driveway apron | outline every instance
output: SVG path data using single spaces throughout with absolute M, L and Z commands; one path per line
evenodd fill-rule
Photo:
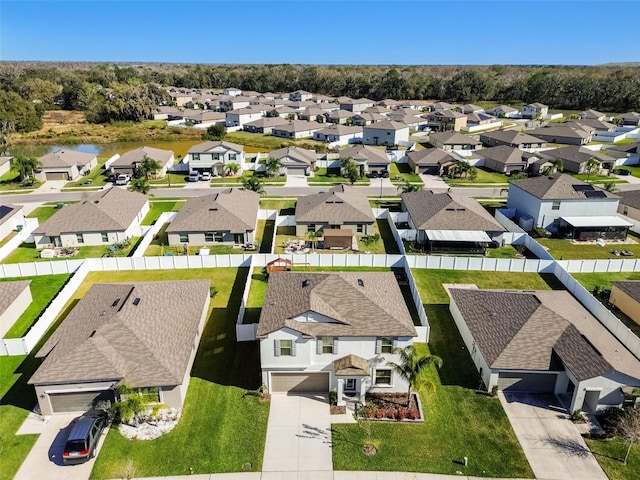
M 606 476 L 574 425 L 569 419 L 567 411 L 554 395 L 538 395 L 522 393 L 506 393 L 500 392 L 499 397 L 519 441 L 537 479 L 554 480 L 608 480 Z
M 312 471 L 314 478 L 332 478 L 332 467 L 331 418 L 327 395 L 298 395 L 272 394 L 263 465 L 263 472 L 307 472 L 310 476 Z

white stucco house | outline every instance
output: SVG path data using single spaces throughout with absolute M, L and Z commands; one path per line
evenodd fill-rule
M 266 109 L 258 107 L 250 107 L 248 108 L 239 108 L 225 112 L 225 121 L 227 127 L 241 127 L 250 122 L 261 119 L 264 115 Z
M 62 149 L 39 158 L 40 165 L 35 176 L 42 181 L 51 180 L 75 180 L 82 175 L 89 173 L 91 169 L 97 166 L 97 155 L 71 150 L 66 150 Z
M 2 204 L 0 207 L 0 241 L 6 238 L 12 232 L 25 225 L 25 219 L 22 205 Z
M 355 143 L 361 141 L 363 133 L 362 127 L 358 126 L 350 126 L 335 124 L 314 132 L 313 137 L 314 140 L 319 141 L 335 143 L 338 145 L 346 145 L 350 143 Z
M 257 334 L 260 344 L 261 365 L 263 382 L 271 393 L 306 392 L 326 393 L 330 390 L 337 390 L 339 405 L 349 398 L 362 401 L 367 391 L 406 392 L 408 384 L 387 366 L 388 361 L 399 361 L 398 355 L 393 353 L 393 348 L 411 345 L 417 334 L 412 319 L 393 272 L 344 272 L 328 273 L 294 272 L 275 272 L 270 274 L 264 305 L 260 317 Z
M 184 162 L 189 164 L 189 172 L 197 171 L 201 173 L 206 172 L 210 172 L 215 176 L 223 176 L 227 174 L 229 164 L 234 163 L 238 165 L 240 174 L 245 168 L 245 160 L 244 147 L 238 144 L 222 141 L 209 141 L 191 147 L 186 156 Z
M 388 120 L 383 120 L 373 124 L 367 125 L 363 127 L 363 144 L 370 145 L 375 145 L 392 146 L 397 145 L 402 141 L 407 142 L 409 139 L 409 126 L 402 123 Z

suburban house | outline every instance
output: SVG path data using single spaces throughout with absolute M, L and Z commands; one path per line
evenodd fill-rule
M 242 95 L 242 90 L 236 88 L 230 87 L 226 88 L 225 88 L 222 93 L 227 96 L 238 96 Z
M 252 103 L 252 99 L 241 95 L 237 96 L 231 96 L 220 100 L 220 109 L 225 112 L 235 110 L 250 108 Z
M 541 118 L 548 114 L 548 106 L 541 103 L 532 103 L 523 106 L 521 110 L 521 117 L 527 119 L 534 119 L 537 117 Z
M 484 159 L 483 166 L 489 170 L 508 175 L 512 173 L 527 172 L 529 162 L 525 156 L 525 152 L 516 147 L 503 145 L 477 150 L 476 155 Z
M 313 94 L 309 92 L 302 90 L 296 90 L 298 91 L 291 92 L 289 95 L 289 100 L 292 101 L 297 101 L 295 102 L 311 100 L 313 98 Z
M 178 118 L 182 118 L 183 112 L 179 109 L 175 107 L 171 106 L 159 106 L 154 110 L 153 117 L 154 120 L 173 120 Z
M 455 106 L 446 102 L 437 102 L 430 105 L 427 105 L 427 110 L 430 112 L 440 111 L 447 110 L 452 110 Z
M 37 170 L 36 177 L 43 181 L 50 180 L 75 180 L 82 175 L 89 173 L 91 169 L 97 166 L 97 155 L 71 150 L 60 150 L 55 152 L 47 154 L 39 159 L 40 165 Z
M 562 290 L 551 290 L 520 292 L 510 291 L 480 290 L 475 286 L 451 284 L 447 289 L 451 299 L 450 312 L 488 392 L 495 388 L 507 392 L 549 393 L 558 395 L 565 402 L 568 411 L 584 410 L 595 414 L 609 406 L 619 406 L 624 402 L 623 386 L 640 387 L 640 362 L 587 310 L 569 292 Z
M 609 299 L 609 303 L 613 304 L 621 311 L 637 323 L 640 324 L 640 281 L 613 281 Z
M 4 204 L 0 204 L 0 242 L 9 236 L 12 232 L 25 225 L 25 218 L 22 205 Z
M 139 392 L 154 396 L 155 403 L 181 409 L 186 395 L 192 366 L 207 317 L 210 300 L 210 280 L 182 280 L 178 281 L 96 284 L 83 296 L 36 354 L 43 362 L 27 383 L 34 386 L 42 415 L 85 411 L 118 399 L 117 387 L 125 382 Z
M 494 128 L 501 125 L 503 123 L 494 117 L 484 112 L 479 113 L 471 113 L 467 114 L 467 126 L 470 127 L 487 126 L 487 128 Z
M 59 247 L 77 247 L 93 245 L 109 245 L 129 239 L 136 236 L 140 236 L 140 224 L 149 210 L 149 203 L 146 195 L 116 187 L 88 194 L 86 199 L 78 203 L 66 205 L 32 232 L 36 248 Z
M 315 170 L 316 158 L 316 152 L 313 150 L 304 149 L 299 147 L 286 147 L 270 152 L 268 156 L 270 158 L 276 158 L 280 160 L 281 167 L 279 173 L 283 173 L 287 175 L 309 176 L 312 175 Z
M 265 109 L 261 107 L 246 107 L 230 110 L 225 113 L 225 121 L 227 127 L 235 127 L 240 126 L 241 128 L 245 124 L 262 118 L 265 112 Z
M 401 207 L 403 212 L 407 212 L 410 229 L 415 231 L 416 243 L 422 246 L 430 253 L 447 253 L 484 254 L 487 248 L 494 242 L 501 243 L 501 235 L 506 229 L 481 206 L 475 199 L 451 193 L 434 193 L 430 191 L 419 191 L 415 192 L 403 193 Z
M 204 110 L 206 111 L 195 111 L 187 113 L 186 111 L 182 116 L 186 125 L 199 126 L 195 128 L 206 128 L 215 125 L 225 125 L 226 121 L 225 113 L 216 111 Z
M 457 111 L 460 113 L 466 114 L 466 115 L 474 113 L 481 113 L 485 111 L 482 107 L 472 104 L 466 104 L 461 106 L 455 107 L 455 111 Z
M 354 162 L 360 166 L 361 174 L 365 174 L 373 170 L 388 170 L 390 160 L 385 151 L 366 145 L 357 145 L 350 148 L 339 150 L 339 158 L 351 158 Z
M 31 280 L 23 280 L 21 281 L 6 281 L 0 282 L 0 338 L 4 337 L 18 319 L 30 305 L 32 301 L 32 296 L 30 288 Z
M 336 110 L 326 114 L 327 122 L 337 124 L 344 124 L 351 123 L 351 118 L 354 114 L 352 112 L 345 110 Z
M 195 246 L 233 245 L 246 245 L 254 242 L 259 210 L 259 194 L 249 190 L 234 188 L 229 188 L 216 193 L 192 198 L 186 201 L 166 230 L 169 245 L 182 245 L 186 243 Z
M 574 145 L 587 145 L 591 140 L 592 134 L 579 128 L 558 124 L 536 128 L 527 132 L 527 133 L 542 140 L 547 143 L 552 143 Z
M 428 126 L 429 122 L 426 118 L 413 114 L 411 110 L 401 110 L 393 112 L 386 116 L 390 120 L 402 123 L 408 126 L 413 130 L 424 130 L 424 128 Z
M 480 133 L 480 141 L 484 146 L 489 147 L 504 145 L 521 149 L 534 149 L 546 147 L 546 143 L 540 139 L 527 134 L 512 130 L 499 131 Z
M 163 178 L 170 166 L 172 166 L 175 160 L 173 151 L 154 148 L 145 146 L 137 149 L 126 152 L 109 165 L 113 174 L 122 174 L 136 175 L 139 173 L 138 169 L 141 163 L 147 158 L 157 161 L 160 165 L 160 169 L 155 174 L 156 178 Z
M 263 383 L 271 393 L 325 393 L 336 389 L 338 403 L 343 406 L 346 399 L 363 402 L 366 392 L 406 392 L 409 385 L 386 364 L 390 361 L 400 362 L 393 349 L 410 346 L 417 335 L 411 316 L 393 272 L 275 272 L 270 275 L 257 331 L 259 341 Z
M 519 110 L 510 106 L 506 105 L 501 105 L 492 109 L 486 110 L 486 112 L 496 117 L 503 118 L 519 118 L 520 114 Z
M 549 176 L 541 176 L 511 181 L 509 185 L 507 204 L 507 210 L 514 210 L 516 219 L 520 222 L 531 222 L 533 226 L 544 228 L 549 231 L 564 234 L 569 238 L 577 240 L 610 239 L 624 239 L 631 224 L 617 215 L 619 197 L 616 195 L 566 174 L 557 173 Z
M 629 112 L 619 116 L 621 120 L 623 126 L 640 127 L 640 113 L 636 112 Z
M 283 138 L 296 138 L 294 139 L 313 137 L 314 133 L 319 130 L 325 128 L 325 125 L 314 121 L 309 122 L 307 121 L 298 121 L 300 120 L 283 125 L 277 126 L 272 128 L 271 135 Z
M 325 114 L 326 112 L 322 109 L 315 106 L 314 107 L 310 107 L 298 112 L 297 115 L 298 120 L 310 121 L 314 121 L 319 123 L 323 123 L 326 121 Z
M 630 190 L 615 193 L 620 197 L 618 209 L 617 212 L 632 219 L 636 222 L 640 223 L 640 190 Z
M 443 132 L 437 132 L 429 134 L 429 143 L 434 147 L 449 151 L 456 150 L 464 150 L 471 151 L 476 149 L 481 145 L 480 141 L 475 137 L 466 135 L 453 131 L 445 131 Z
M 181 107 L 191 102 L 192 102 L 193 98 L 192 95 L 178 92 L 170 92 L 170 97 L 172 101 L 177 107 Z
M 342 184 L 334 187 L 326 192 L 298 197 L 295 211 L 296 235 L 303 238 L 308 231 L 347 230 L 353 235 L 361 236 L 374 234 L 375 219 L 366 194 L 354 187 Z
M 340 145 L 345 145 L 351 143 L 355 143 L 356 138 L 361 141 L 363 133 L 362 127 L 358 126 L 352 126 L 333 124 L 328 127 L 315 131 L 312 138 L 317 141 L 334 142 Z
M 285 125 L 289 123 L 287 120 L 279 116 L 273 117 L 263 117 L 259 119 L 249 122 L 243 124 L 243 130 L 251 133 L 270 134 L 272 133 L 273 128 Z
M 226 175 L 229 164 L 234 163 L 239 166 L 239 173 L 244 169 L 244 147 L 238 144 L 222 141 L 209 141 L 194 146 L 189 150 L 184 162 L 188 163 L 190 172 L 196 171 L 201 172 L 211 172 L 213 175 L 222 176 Z
M 369 125 L 363 127 L 363 143 L 367 145 L 376 145 L 393 146 L 397 145 L 401 142 L 408 142 L 409 138 L 409 127 L 405 124 L 388 120 L 382 120 L 382 121 Z
M 375 102 L 366 98 L 354 99 L 349 99 L 339 102 L 340 109 L 348 111 L 353 113 L 361 113 L 366 109 L 374 106 Z
M 617 126 L 611 123 L 595 119 L 571 119 L 564 122 L 560 125 L 571 126 L 580 129 L 584 130 L 593 135 L 597 132 L 614 132 L 617 128 Z
M 9 156 L 0 156 L 0 177 L 4 175 L 10 171 L 11 167 L 11 161 L 13 157 Z
M 616 159 L 607 155 L 604 151 L 592 150 L 586 147 L 574 145 L 571 146 L 563 147 L 544 151 L 539 153 L 541 157 L 553 160 L 562 160 L 565 171 L 573 173 L 586 173 L 587 162 L 592 159 L 598 162 L 598 166 L 590 174 L 598 174 L 603 169 L 612 169 Z
M 364 112 L 350 116 L 351 120 L 354 125 L 363 126 L 375 123 L 382 120 L 388 118 L 384 115 L 376 113 L 370 112 L 371 113 Z
M 436 110 L 426 115 L 426 120 L 427 118 L 429 128 L 433 130 L 440 131 L 450 130 L 459 131 L 467 125 L 467 115 L 447 109 L 443 110 Z
M 601 121 L 605 121 L 607 117 L 604 113 L 590 109 L 579 113 L 578 116 L 579 119 L 591 119 Z
M 458 159 L 449 152 L 436 148 L 428 148 L 423 150 L 416 150 L 407 152 L 406 156 L 408 160 L 408 163 L 414 173 L 444 176 L 448 175 L 450 167 L 458 163 Z

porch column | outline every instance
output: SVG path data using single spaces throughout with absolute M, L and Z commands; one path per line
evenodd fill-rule
M 368 389 L 369 383 L 370 378 L 367 376 L 360 378 L 360 387 L 358 392 L 359 398 L 359 402 L 362 404 L 366 403 L 365 402 L 365 396 Z
M 344 395 L 344 379 L 342 378 L 338 378 L 337 381 L 337 405 L 340 406 L 345 406 Z

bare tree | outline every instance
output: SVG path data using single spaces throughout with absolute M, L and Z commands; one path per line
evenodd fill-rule
M 640 409 L 631 409 L 621 417 L 617 426 L 618 433 L 628 443 L 628 447 L 623 462 L 626 466 L 631 447 L 635 444 L 640 444 Z

